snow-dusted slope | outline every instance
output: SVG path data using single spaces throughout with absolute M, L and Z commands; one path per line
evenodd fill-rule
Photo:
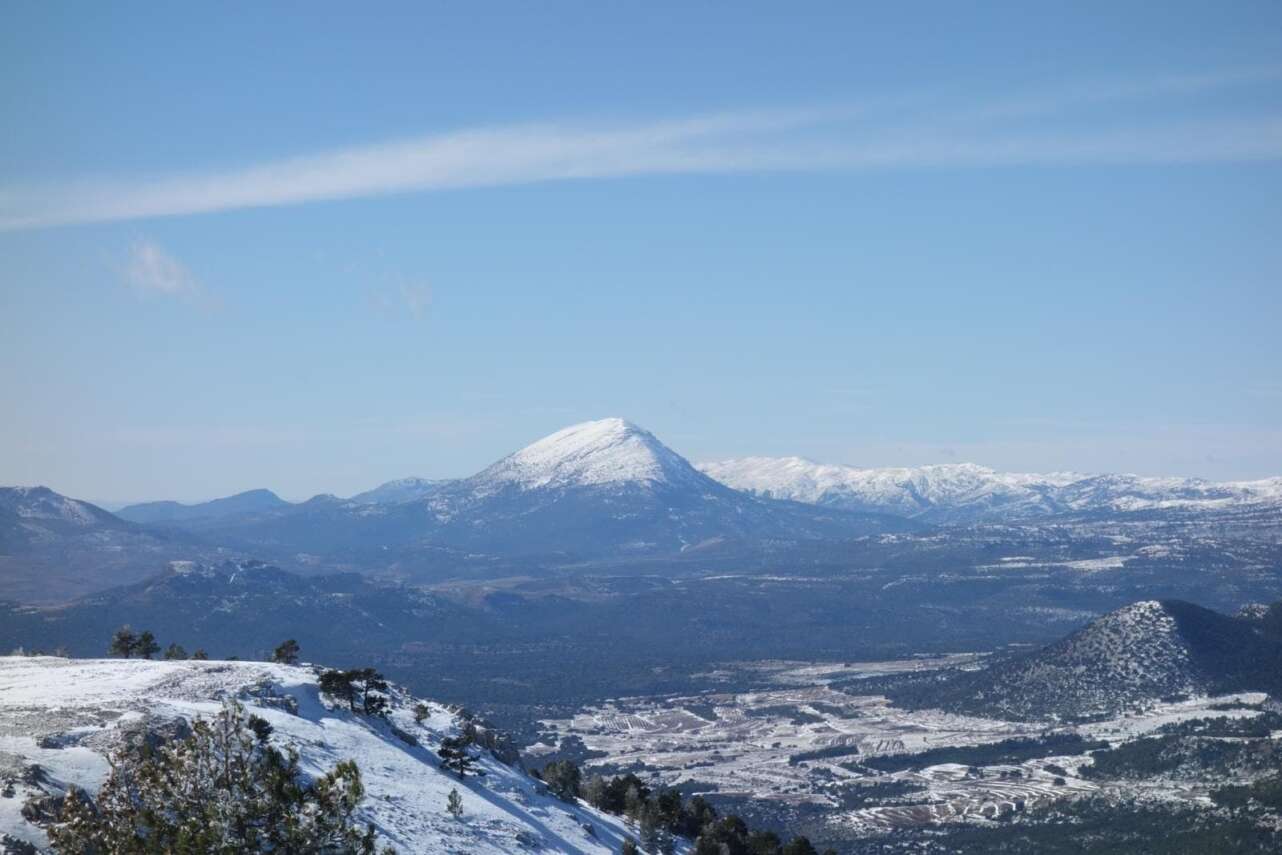
M 476 483 L 497 488 L 511 484 L 524 489 L 587 487 L 627 484 L 706 487 L 705 480 L 686 460 L 661 443 L 654 435 L 621 418 L 609 418 L 574 425 L 556 432 L 502 459 L 475 477 Z
M 420 499 L 431 493 L 439 485 L 444 482 L 438 479 L 428 479 L 417 477 L 408 477 L 386 482 L 370 490 L 352 496 L 349 501 L 362 504 L 395 504 Z
M 1150 706 L 1166 696 L 1253 691 L 1276 692 L 1282 680 L 1282 638 L 1271 624 L 1263 624 L 1260 618 L 1234 618 L 1179 600 L 1141 601 L 1103 615 L 1071 635 L 1040 650 L 998 660 L 985 669 L 960 675 L 941 685 L 930 687 L 915 700 L 923 704 L 1006 718 L 1091 717 L 1110 715 L 1130 708 Z
M 32 529 L 63 529 L 68 528 L 83 529 L 99 525 L 120 524 L 120 520 L 108 512 L 89 503 L 67 497 L 42 486 L 30 487 L 0 487 L 0 512 Z
M 367 793 L 360 812 L 377 827 L 381 840 L 403 853 L 507 853 L 531 850 L 572 853 L 617 853 L 625 835 L 636 836 L 621 820 L 579 804 L 562 803 L 526 774 L 486 755 L 479 764 L 487 775 L 460 780 L 436 766 L 435 752 L 442 738 L 459 733 L 461 718 L 437 704 L 429 704 L 432 714 L 419 726 L 412 715 L 416 700 L 396 690 L 389 722 L 373 720 L 328 707 L 319 694 L 313 669 L 249 662 L 167 662 L 132 660 L 70 660 L 48 657 L 0 657 L 0 833 L 46 847 L 45 832 L 22 816 L 22 804 L 34 795 L 59 793 L 72 784 L 94 792 L 108 773 L 106 756 L 129 729 L 162 729 L 173 720 L 216 715 L 224 698 L 236 698 L 274 727 L 273 741 L 297 748 L 306 774 L 321 774 L 342 759 L 357 761 Z M 444 810 L 450 788 L 459 789 L 465 814 L 457 821 Z M 417 740 L 414 746 L 396 734 L 393 726 Z
M 769 497 L 848 509 L 893 513 L 939 521 L 964 521 L 1026 518 L 1056 513 L 1105 511 L 1114 512 L 1174 509 L 1196 511 L 1258 505 L 1282 508 L 1282 477 L 1250 482 L 1209 482 L 1198 479 L 1154 478 L 1131 475 L 1086 475 L 1068 472 L 1039 474 L 1002 472 L 970 463 L 930 465 L 913 468 L 864 469 L 850 466 L 818 463 L 796 457 L 776 458 L 754 457 L 699 464 L 698 469 L 731 487 Z
M 154 574 L 166 560 L 190 556 L 195 551 L 189 538 L 178 531 L 160 536 L 92 504 L 64 496 L 46 487 L 0 487 L 0 598 L 33 603 L 59 602 L 117 585 L 130 583 Z

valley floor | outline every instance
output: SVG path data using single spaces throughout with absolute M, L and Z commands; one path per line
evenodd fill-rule
M 978 664 L 977 657 L 959 655 L 885 662 L 830 664 L 769 662 L 728 665 L 719 675 L 730 682 L 736 673 L 768 674 L 775 686 L 771 690 L 619 699 L 583 709 L 574 717 L 544 721 L 541 741 L 525 750 L 531 762 L 577 752 L 587 770 L 626 771 L 752 811 L 755 819 L 784 825 L 817 822 L 837 839 L 956 821 L 985 823 L 1037 808 L 1059 799 L 1094 795 L 1210 805 L 1210 789 L 1233 781 L 1195 782 L 1164 779 L 1113 782 L 1084 777 L 1079 771 L 1092 760 L 1081 746 L 1117 745 L 1154 732 L 1163 725 L 1209 716 L 1256 717 L 1267 696 L 1257 693 L 1159 703 L 1144 711 L 1086 724 L 1050 726 L 1043 722 L 1007 721 L 896 707 L 876 692 L 861 693 L 860 680 L 875 676 Z M 965 762 L 902 763 L 903 768 L 869 768 L 869 758 L 902 757 L 941 749 L 991 746 L 1004 740 L 1047 740 L 1050 748 L 1010 762 L 986 759 L 982 750 Z M 1071 753 L 1056 752 L 1054 745 L 1076 746 Z

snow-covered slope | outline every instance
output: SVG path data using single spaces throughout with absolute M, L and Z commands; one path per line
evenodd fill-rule
M 101 525 L 119 525 L 121 521 L 108 512 L 89 503 L 67 497 L 43 486 L 30 487 L 0 487 L 0 513 L 34 531 L 73 529 L 84 529 Z
M 892 513 L 944 522 L 1020 519 L 1058 513 L 1163 510 L 1210 511 L 1257 505 L 1282 509 L 1282 477 L 1250 482 L 1210 482 L 1198 479 L 1140 477 L 1133 475 L 1087 475 L 1069 472 L 1038 474 L 1001 472 L 971 463 L 930 465 L 913 468 L 864 468 L 818 463 L 796 457 L 777 458 L 753 457 L 700 464 L 698 469 L 729 486 L 763 496 L 841 508 Z
M 652 434 L 620 418 L 609 418 L 570 426 L 535 442 L 499 461 L 475 477 L 476 483 L 497 489 L 510 484 L 526 489 L 600 486 L 626 484 L 706 487 L 706 479 L 683 458 L 664 445 Z
M 420 499 L 432 492 L 443 481 L 438 479 L 427 479 L 419 477 L 407 477 L 383 483 L 374 488 L 352 496 L 350 501 L 362 504 L 393 504 Z
M 22 806 L 30 797 L 61 793 L 70 784 L 95 792 L 108 773 L 106 756 L 130 729 L 163 730 L 177 719 L 216 715 L 224 698 L 236 698 L 274 727 L 273 741 L 297 748 L 306 774 L 319 775 L 345 758 L 357 761 L 367 791 L 360 812 L 379 829 L 380 843 L 393 845 L 401 853 L 506 853 L 531 850 L 572 853 L 617 853 L 624 837 L 636 835 L 623 821 L 580 804 L 567 804 L 546 793 L 541 782 L 487 755 L 479 762 L 486 775 L 460 780 L 437 766 L 435 752 L 442 738 L 459 734 L 461 717 L 437 704 L 429 703 L 431 714 L 420 726 L 413 718 L 414 699 L 396 690 L 388 722 L 329 708 L 318 693 L 314 669 L 248 662 L 167 662 L 132 660 L 71 660 L 48 657 L 0 657 L 0 833 L 46 847 L 45 832 L 22 816 Z M 444 810 L 450 789 L 457 788 L 463 799 L 464 816 L 456 820 Z M 395 729 L 411 736 L 418 745 L 408 743 Z

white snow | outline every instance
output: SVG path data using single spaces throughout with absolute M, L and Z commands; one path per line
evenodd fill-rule
M 482 753 L 479 765 L 487 774 L 460 780 L 437 767 L 435 752 L 442 738 L 459 733 L 461 719 L 440 705 L 430 703 L 431 715 L 419 726 L 412 711 L 417 699 L 394 689 L 391 714 L 386 722 L 327 707 L 318 693 L 314 669 L 252 662 L 105 660 L 72 660 L 49 657 L 0 657 L 0 774 L 6 753 L 43 767 L 56 791 L 72 783 L 94 792 L 108 772 L 105 755 L 123 727 L 142 718 L 158 721 L 216 715 L 224 698 L 235 697 L 274 727 L 273 741 L 295 746 L 306 774 L 321 774 L 342 759 L 356 760 L 366 788 L 361 817 L 376 824 L 381 841 L 404 853 L 508 853 L 529 848 L 568 853 L 617 853 L 624 836 L 637 836 L 626 823 L 580 804 L 567 804 L 547 794 L 539 781 Z M 42 831 L 20 817 L 21 802 L 34 791 L 24 784 L 11 799 L 0 796 L 0 830 L 40 846 L 47 845 Z M 464 816 L 456 821 L 444 809 L 450 789 L 457 788 L 463 799 Z M 294 699 L 297 714 L 272 701 L 272 697 Z M 415 747 L 395 735 L 392 725 L 420 741 Z
M 383 483 L 377 487 L 351 497 L 349 501 L 361 504 L 396 504 L 422 498 L 446 481 L 416 477 L 407 477 Z
M 571 426 L 550 435 L 504 458 L 476 477 L 491 486 L 515 485 L 523 489 L 576 486 L 595 486 L 627 483 L 672 484 L 704 481 L 697 472 L 681 457 L 665 446 L 650 433 L 620 418 L 609 418 Z
M 912 468 L 870 468 L 818 463 L 798 457 L 749 457 L 697 464 L 702 472 L 730 487 L 774 498 L 867 510 L 878 510 L 912 516 L 930 513 L 959 512 L 971 517 L 1027 515 L 1099 509 L 1126 511 L 1169 509 L 1209 510 L 1256 504 L 1282 505 L 1282 477 L 1253 481 L 1219 483 L 1187 478 L 1159 478 L 1130 475 L 1087 475 L 1073 472 L 1033 473 L 1007 473 L 971 463 L 929 465 Z
M 0 489 L 0 508 L 7 508 L 24 520 L 53 521 L 64 522 L 83 527 L 91 525 L 98 521 L 90 506 L 83 502 L 63 496 L 45 487 L 9 487 Z

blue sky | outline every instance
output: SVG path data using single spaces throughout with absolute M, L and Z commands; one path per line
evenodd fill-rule
M 1108 3 L 1042 4 L 411 4 L 358 15 L 328 4 L 188 6 L 25 4 L 10 10 L 0 42 L 0 346 L 0 390 L 10 413 L 0 426 L 0 483 L 41 483 L 92 500 L 199 499 L 264 485 L 290 497 L 356 491 L 396 476 L 461 476 L 546 433 L 578 420 L 622 414 L 694 459 L 782 453 L 869 466 L 971 460 L 1000 468 L 1110 470 L 1242 479 L 1282 473 L 1282 5 Z

